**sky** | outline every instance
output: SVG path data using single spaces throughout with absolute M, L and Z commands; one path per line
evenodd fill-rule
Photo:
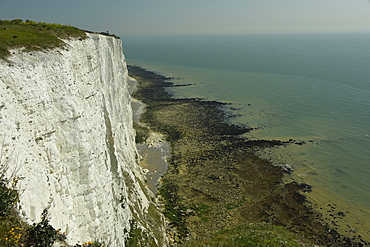
M 176 34 L 210 34 L 233 33 L 297 33 L 338 32 L 370 32 L 370 0 L 211 0 L 103 0 L 0 0 L 0 19 L 6 20 L 19 19 L 65 24 L 93 31 L 108 31 L 117 35 Z

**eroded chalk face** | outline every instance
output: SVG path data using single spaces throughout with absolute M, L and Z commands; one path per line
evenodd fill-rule
M 127 70 L 121 40 L 113 37 L 95 34 L 88 34 L 89 38 L 82 40 L 66 40 L 67 47 L 44 51 L 23 52 L 21 49 L 13 50 L 8 62 L 0 61 L 0 102 L 4 102 L 0 112 L 1 116 L 0 131 L 4 137 L 3 147 L 5 156 L 12 154 L 12 167 L 18 166 L 17 176 L 24 178 L 19 182 L 21 213 L 29 223 L 40 221 L 43 210 L 48 207 L 48 217 L 53 227 L 66 233 L 68 242 L 72 244 L 85 242 L 97 239 L 109 241 L 111 246 L 120 246 L 131 227 L 129 222 L 137 212 L 146 212 L 150 204 L 139 183 L 142 179 L 136 158 L 137 154 L 135 142 L 135 133 L 132 126 L 132 114 L 131 101 L 127 85 Z

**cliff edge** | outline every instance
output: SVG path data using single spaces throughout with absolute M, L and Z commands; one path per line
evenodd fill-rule
M 1 162 L 9 159 L 8 176 L 15 172 L 19 179 L 18 188 L 20 195 L 19 209 L 24 219 L 29 223 L 40 221 L 42 212 L 46 209 L 52 226 L 66 233 L 68 243 L 72 244 L 95 240 L 99 240 L 109 246 L 123 246 L 135 226 L 161 246 L 165 241 L 165 233 L 163 219 L 157 212 L 151 198 L 147 195 L 138 163 L 132 118 L 131 100 L 127 86 L 127 69 L 121 40 L 114 37 L 88 33 L 88 38 L 64 40 L 65 47 L 39 51 L 27 51 L 21 48 L 10 50 L 11 56 L 4 60 L 0 60 L 0 132 L 2 149 Z

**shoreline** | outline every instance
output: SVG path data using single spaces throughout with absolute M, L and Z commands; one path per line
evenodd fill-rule
M 171 195 L 179 206 L 190 209 L 189 213 L 180 217 L 192 236 L 204 236 L 216 230 L 238 226 L 244 222 L 266 222 L 276 225 L 281 225 L 293 231 L 300 232 L 316 243 L 324 245 L 337 246 L 363 246 L 364 241 L 358 236 L 349 237 L 340 235 L 337 231 L 322 223 L 322 217 L 318 212 L 314 212 L 305 194 L 311 192 L 311 188 L 308 184 L 293 182 L 283 184 L 283 179 L 289 172 L 288 168 L 274 166 L 269 162 L 256 156 L 254 150 L 283 145 L 297 145 L 294 140 L 285 142 L 274 140 L 258 140 L 252 141 L 239 137 L 244 133 L 253 130 L 231 124 L 227 122 L 228 117 L 222 108 L 225 104 L 213 101 L 203 101 L 199 99 L 175 99 L 163 89 L 174 86 L 170 79 L 134 66 L 128 66 L 130 74 L 135 76 L 139 81 L 152 80 L 155 84 L 145 89 L 140 95 L 149 107 L 144 115 L 144 122 L 167 134 L 173 151 L 168 173 L 164 177 L 165 181 L 175 186 L 171 190 Z M 192 210 L 196 212 L 198 205 L 207 205 L 207 209 L 202 211 L 202 215 L 190 212 Z M 202 217 L 206 213 L 208 217 Z
M 136 147 L 140 156 L 139 164 L 143 171 L 145 177 L 145 181 L 147 186 L 154 196 L 157 196 L 157 190 L 160 185 L 160 180 L 163 175 L 167 172 L 168 166 L 167 159 L 170 155 L 170 145 L 163 139 L 164 137 L 160 134 L 149 131 L 149 136 L 144 143 L 136 143 Z M 139 121 L 141 116 L 145 111 L 146 105 L 138 99 L 131 97 L 137 90 L 139 85 L 138 81 L 133 78 L 129 76 L 128 79 L 128 85 L 129 91 L 131 98 L 131 104 L 133 112 L 133 123 L 145 128 L 147 127 Z
M 348 236 L 360 236 L 369 246 L 370 234 L 370 222 L 367 220 L 370 212 L 362 206 L 351 201 L 345 200 L 341 195 L 334 192 L 325 186 L 319 186 L 323 185 L 314 179 L 318 171 L 304 164 L 301 166 L 293 166 L 293 171 L 290 175 L 286 177 L 286 181 L 296 181 L 300 183 L 306 183 L 314 186 L 312 192 L 306 194 L 306 196 L 315 211 L 320 213 L 324 223 L 325 223 L 338 231 L 341 235 Z M 293 164 L 299 163 L 299 158 L 294 160 L 290 160 L 286 157 L 282 158 L 281 150 L 288 156 L 287 154 L 298 154 L 300 153 L 293 149 L 298 148 L 302 154 L 306 149 L 311 147 L 303 145 L 298 147 L 284 147 L 279 150 L 274 150 L 274 155 L 268 154 L 262 154 L 261 156 L 273 161 L 274 162 L 283 160 Z M 294 155 L 289 155 L 289 158 L 293 159 Z M 276 156 L 280 154 L 280 158 Z

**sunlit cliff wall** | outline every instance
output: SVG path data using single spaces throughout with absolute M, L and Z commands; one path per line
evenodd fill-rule
M 99 240 L 113 246 L 124 246 L 124 239 L 128 237 L 131 219 L 145 218 L 151 203 L 139 182 L 141 178 L 140 169 L 137 164 L 137 152 L 134 139 L 135 132 L 132 126 L 132 116 L 131 101 L 127 87 L 127 70 L 120 39 L 96 34 L 88 34 L 89 38 L 82 40 L 68 40 L 66 47 L 45 51 L 24 52 L 20 49 L 10 51 L 13 55 L 6 61 L 0 61 L 0 139 L 2 147 L 2 161 L 10 159 L 10 166 L 7 170 L 8 175 L 16 171 L 16 176 L 22 178 L 18 184 L 20 195 L 20 212 L 29 223 L 40 221 L 43 210 L 48 208 L 48 217 L 52 226 L 66 233 L 68 242 L 72 244 L 95 240 Z M 145 228 L 152 236 L 150 225 L 139 222 L 139 227 Z

